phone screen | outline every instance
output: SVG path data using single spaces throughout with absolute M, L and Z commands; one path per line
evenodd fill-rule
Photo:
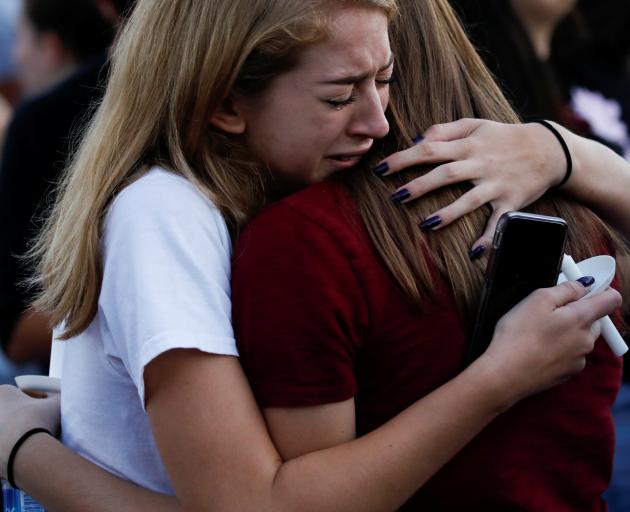
M 477 321 L 469 354 L 470 362 L 486 350 L 491 341 L 496 324 L 502 316 L 535 290 L 555 285 L 560 271 L 566 238 L 567 226 L 563 219 L 516 212 L 504 215 L 498 225 L 486 273 L 486 279 Z

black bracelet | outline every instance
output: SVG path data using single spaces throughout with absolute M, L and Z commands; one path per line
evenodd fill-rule
M 20 437 L 13 447 L 9 456 L 7 468 L 7 480 L 12 487 L 16 489 L 19 489 L 14 480 L 13 469 L 13 465 L 17 454 L 20 448 L 24 443 L 27 440 L 32 436 L 39 433 L 46 433 L 52 436 L 52 435 L 47 429 L 41 428 L 36 428 L 28 431 Z
M 565 141 L 559 132 L 552 124 L 545 120 L 541 119 L 537 119 L 532 121 L 532 122 L 540 124 L 547 128 L 556 138 L 560 144 L 562 148 L 565 155 L 566 161 L 567 166 L 565 175 L 561 182 L 554 186 L 555 189 L 559 188 L 565 184 L 570 178 L 572 173 L 573 164 L 571 154 L 567 145 Z

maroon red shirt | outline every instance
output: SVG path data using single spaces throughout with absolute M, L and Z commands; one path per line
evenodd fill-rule
M 399 291 L 375 251 L 352 199 L 341 185 L 329 180 L 272 205 L 251 223 L 237 246 L 233 269 L 233 316 L 242 361 L 261 406 L 312 406 L 355 398 L 358 436 L 375 429 L 461 372 L 468 342 L 447 281 L 435 275 L 435 296 L 420 310 Z M 499 511 L 570 512 L 607 510 L 601 496 L 608 484 L 612 464 L 614 437 L 610 408 L 618 390 L 622 364 L 600 339 L 583 372 L 561 386 L 522 401 L 491 424 L 433 478 L 405 505 L 404 510 L 443 511 Z

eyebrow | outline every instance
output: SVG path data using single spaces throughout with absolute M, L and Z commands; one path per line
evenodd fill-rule
M 352 85 L 368 77 L 370 73 L 363 73 L 365 74 L 358 75 L 348 76 L 326 81 L 320 82 L 322 84 Z M 387 64 L 378 70 L 380 72 L 385 70 L 392 66 L 395 57 L 392 52 Z

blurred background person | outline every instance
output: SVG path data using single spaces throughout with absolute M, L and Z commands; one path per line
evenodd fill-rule
M 594 135 L 607 142 L 621 154 L 630 160 L 630 3 L 625 0 L 580 0 L 576 8 L 558 27 L 553 39 L 551 60 L 562 85 L 564 98 L 569 101 L 574 111 L 587 122 Z
M 464 22 L 471 38 L 523 120 L 551 119 L 582 135 L 600 141 L 630 159 L 630 1 L 620 0 L 451 0 Z M 617 442 L 614 471 L 607 496 L 610 512 L 630 512 L 630 355 L 626 355 L 624 381 L 613 409 L 616 426 Z
M 598 19 L 597 25 L 608 30 L 611 25 L 610 19 L 621 11 L 627 11 L 629 4 L 623 0 L 604 0 L 616 9 L 605 9 L 603 2 L 585 2 L 584 7 L 589 9 L 587 17 L 581 14 L 582 5 L 576 0 L 451 0 L 465 23 L 471 38 L 517 111 L 525 121 L 542 118 L 554 120 L 581 135 L 600 141 L 620 153 L 624 154 L 625 126 L 610 121 L 611 115 L 606 113 L 607 121 L 598 122 L 604 109 L 598 109 L 593 102 L 593 94 L 575 87 L 588 71 L 583 59 L 586 51 L 594 56 L 593 62 L 600 58 L 605 59 L 625 50 L 618 46 L 621 30 L 616 30 L 617 37 L 609 40 L 614 51 L 606 51 L 603 45 L 597 45 L 587 22 L 593 13 L 597 13 L 591 20 Z
M 49 196 L 72 148 L 73 134 L 77 134 L 90 115 L 91 108 L 101 97 L 107 74 L 107 51 L 113 40 L 116 26 L 129 1 L 99 0 L 22 0 L 16 40 L 12 51 L 22 98 L 8 126 L 0 163 L 0 342 L 10 363 L 37 363 L 41 371 L 45 373 L 50 349 L 51 331 L 47 317 L 27 308 L 31 295 L 22 284 L 32 274 L 19 257 L 25 253 L 29 243 L 40 227 L 48 205 L 53 201 Z M 6 381 L 22 368 L 14 368 L 0 378 Z

